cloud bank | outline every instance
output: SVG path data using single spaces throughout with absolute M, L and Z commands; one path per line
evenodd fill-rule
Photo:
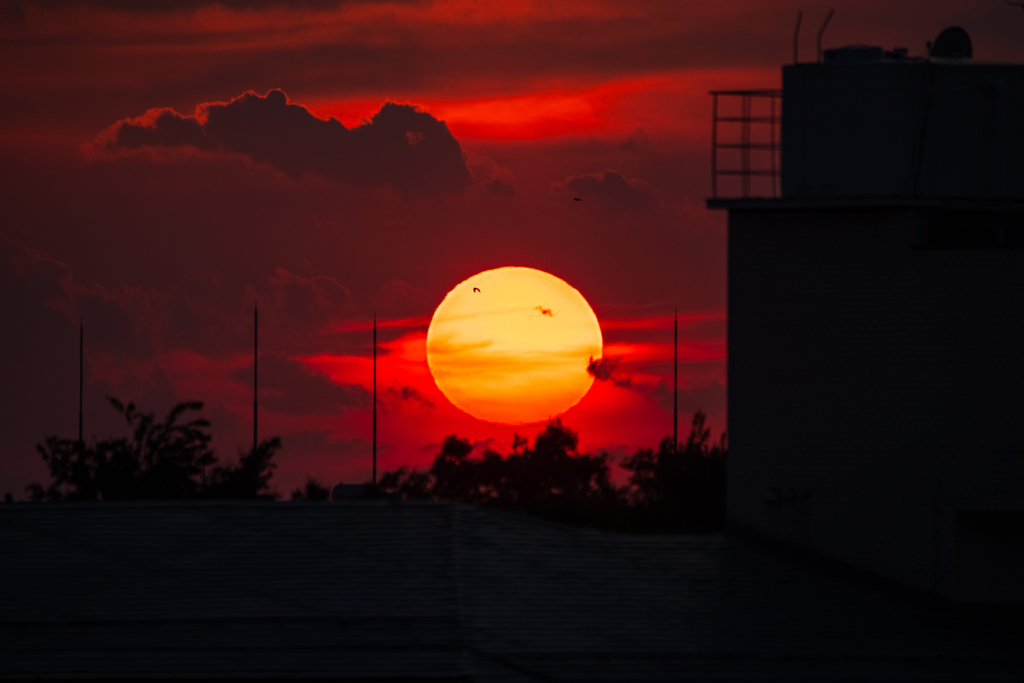
M 565 199 L 579 199 L 583 201 L 592 200 L 598 202 L 603 208 L 616 211 L 639 213 L 645 213 L 656 208 L 659 201 L 658 193 L 643 179 L 628 179 L 620 173 L 612 170 L 607 170 L 598 173 L 572 176 L 551 184 L 551 195 Z
M 303 106 L 290 103 L 284 91 L 275 89 L 262 96 L 250 91 L 225 103 L 198 104 L 194 115 L 187 116 L 170 109 L 153 109 L 139 118 L 121 120 L 102 133 L 93 147 L 109 153 L 145 148 L 175 149 L 185 147 L 242 154 L 271 165 L 293 177 L 312 172 L 354 186 L 390 185 L 404 194 L 456 193 L 470 184 L 470 175 L 462 148 L 444 123 L 410 105 L 386 102 L 371 119 L 349 130 L 335 118 L 319 119 Z

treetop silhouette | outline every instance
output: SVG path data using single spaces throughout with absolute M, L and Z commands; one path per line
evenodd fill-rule
M 33 501 L 71 501 L 208 498 L 277 498 L 269 489 L 269 481 L 276 466 L 272 457 L 281 446 L 280 438 L 265 440 L 248 453 L 240 453 L 237 465 L 220 465 L 209 445 L 212 438 L 209 432 L 210 423 L 201 416 L 203 402 L 181 402 L 171 409 L 163 421 L 158 421 L 153 413 L 142 412 L 131 401 L 126 405 L 116 398 L 108 397 L 111 406 L 123 416 L 129 427 L 130 436 L 103 440 L 90 445 L 78 440 L 49 437 L 36 448 L 50 471 L 51 483 L 46 487 L 36 481 L 26 488 Z
M 490 448 L 474 458 L 472 443 L 453 434 L 446 437 L 429 470 L 400 469 L 384 473 L 379 482 L 380 489 L 407 499 L 431 499 L 490 505 L 569 522 L 626 531 L 715 531 L 724 527 L 726 437 L 711 445 L 705 414 L 699 410 L 692 419 L 690 438 L 676 451 L 671 436 L 662 441 L 658 450 L 640 449 L 621 465 L 632 473 L 627 487 L 616 487 L 611 480 L 608 454 L 580 454 L 577 434 L 556 418 L 535 437 L 532 449 L 526 440 L 516 434 L 511 452 L 504 456 Z
M 452 501 L 493 506 L 580 525 L 635 532 L 705 532 L 723 529 L 725 517 L 726 434 L 713 444 L 704 412 L 695 412 L 688 439 L 677 449 L 671 436 L 663 439 L 658 449 L 639 449 L 620 464 L 630 475 L 626 486 L 616 486 L 611 479 L 609 454 L 580 453 L 578 434 L 555 418 L 535 436 L 532 444 L 517 434 L 507 455 L 488 448 L 475 456 L 473 443 L 455 434 L 447 435 L 428 470 L 402 468 L 387 472 L 362 497 Z M 282 442 L 277 437 L 265 440 L 230 464 L 220 464 L 211 448 L 210 424 L 202 415 L 202 402 L 179 402 L 163 420 L 109 396 L 110 405 L 126 420 L 130 435 L 87 444 L 83 441 L 50 437 L 36 447 L 50 472 L 51 484 L 31 483 L 27 488 L 33 501 L 70 501 L 172 499 L 276 499 L 269 482 L 277 465 L 272 461 Z M 292 500 L 326 500 L 330 490 L 312 478 L 291 493 Z

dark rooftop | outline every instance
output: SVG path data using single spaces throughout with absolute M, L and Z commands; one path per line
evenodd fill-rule
M 1021 680 L 1024 666 L 1020 632 L 976 628 L 978 620 L 867 584 L 729 536 L 626 536 L 583 530 L 471 506 L 360 501 L 349 503 L 145 503 L 9 504 L 0 507 L 0 679 L 185 678 L 522 681 L 761 680 Z

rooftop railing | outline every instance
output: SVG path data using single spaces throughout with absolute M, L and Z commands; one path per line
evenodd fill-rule
M 739 91 L 710 91 L 713 99 L 712 154 L 712 198 L 743 197 L 779 197 L 781 181 L 781 120 L 782 90 L 743 90 Z M 738 188 L 735 183 L 720 184 L 720 179 L 735 179 L 739 181 Z

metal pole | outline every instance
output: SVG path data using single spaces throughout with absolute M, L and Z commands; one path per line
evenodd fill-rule
M 798 64 L 798 39 L 802 17 L 802 11 L 798 11 L 793 40 L 793 63 Z
M 830 9 L 817 35 L 817 62 L 821 64 L 822 58 L 822 37 L 834 13 L 834 9 Z
M 748 92 L 741 96 L 741 165 L 742 195 L 745 199 L 750 197 L 750 154 L 751 96 Z
M 376 317 L 374 312 L 373 325 L 373 391 L 372 454 L 372 483 L 376 487 L 377 477 L 377 330 Z
M 254 303 L 254 390 L 253 413 L 253 449 L 254 453 L 258 444 L 257 436 L 258 436 L 257 428 L 258 420 L 258 387 L 257 383 L 258 379 L 258 301 Z
M 674 397 L 673 420 L 673 438 L 674 452 L 678 452 L 678 312 L 676 308 L 674 319 Z
M 772 187 L 772 198 L 778 197 L 777 186 L 776 153 L 776 98 L 774 94 L 769 96 L 770 102 L 770 119 L 769 123 L 770 129 L 770 171 Z
M 79 402 L 78 425 L 78 442 L 80 449 L 83 443 L 83 408 L 84 364 L 84 319 L 80 319 L 80 345 Z
M 717 199 L 717 134 L 718 112 L 718 94 L 713 92 L 713 116 L 712 139 L 712 158 L 711 162 L 712 178 L 712 197 Z

